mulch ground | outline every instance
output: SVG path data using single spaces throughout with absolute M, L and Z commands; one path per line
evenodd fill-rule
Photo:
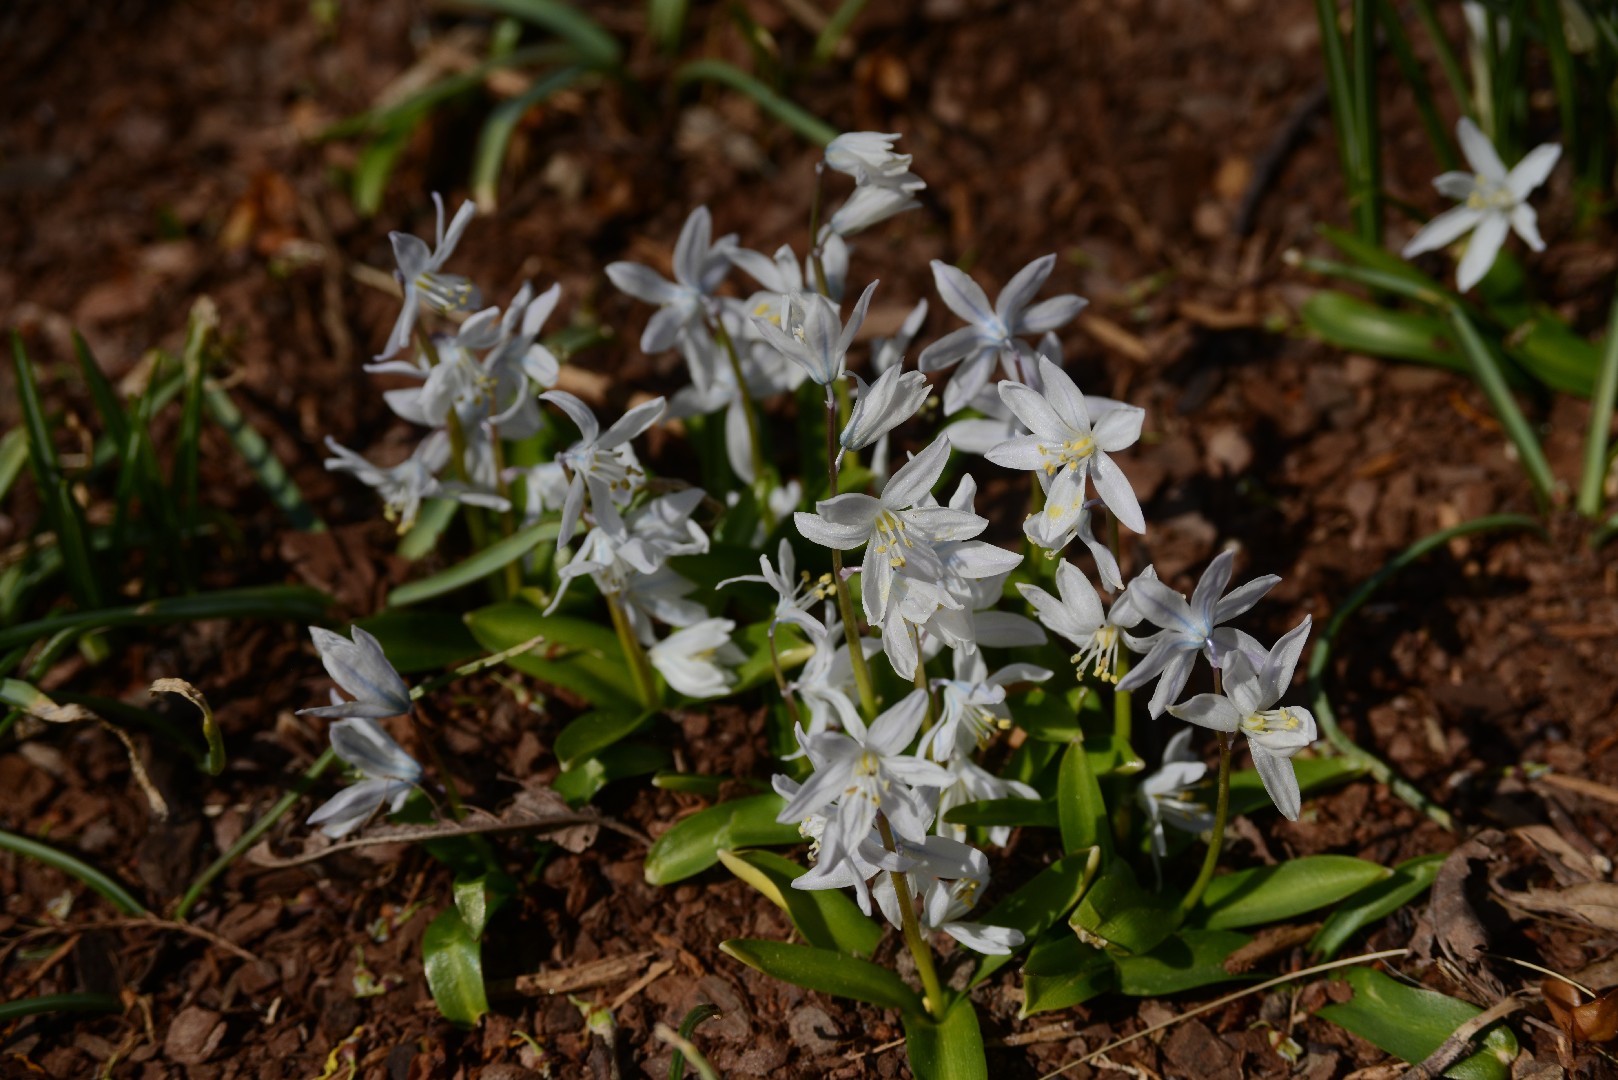
M 871 324 L 886 331 L 931 287 L 928 259 L 960 261 L 993 290 L 1032 257 L 1058 251 L 1052 287 L 1093 301 L 1063 340 L 1079 385 L 1147 407 L 1147 437 L 1126 463 L 1152 526 L 1136 557 L 1182 585 L 1229 539 L 1243 544 L 1243 570 L 1286 578 L 1249 628 L 1266 637 L 1331 608 L 1418 536 L 1484 513 L 1534 510 L 1529 490 L 1479 392 L 1458 376 L 1332 353 L 1295 332 L 1295 309 L 1311 288 L 1280 259 L 1345 210 L 1324 109 L 1313 5 L 1301 0 L 927 1 L 872 5 L 856 25 L 853 50 L 795 84 L 794 97 L 841 129 L 899 130 L 928 184 L 924 208 L 857 238 L 856 274 L 883 280 Z M 386 334 L 395 304 L 353 279 L 350 266 L 390 267 L 389 228 L 431 233 L 429 192 L 464 186 L 479 110 L 449 110 L 414 140 L 376 220 L 359 219 L 335 179 L 357 147 L 312 139 L 329 122 L 365 109 L 458 20 L 421 3 L 313 5 L 63 0 L 0 13 L 0 321 L 23 332 L 52 403 L 94 423 L 72 368 L 71 330 L 80 329 L 115 380 L 153 346 L 178 347 L 193 297 L 217 301 L 231 357 L 230 388 L 333 529 L 318 539 L 291 533 L 217 430 L 205 442 L 207 502 L 234 525 L 202 577 L 210 587 L 302 579 L 334 592 L 347 616 L 369 614 L 408 573 L 368 492 L 321 469 L 325 434 L 378 457 L 411 441 L 359 366 Z M 593 1035 L 569 998 L 496 994 L 494 1014 L 469 1033 L 439 1020 L 420 972 L 421 930 L 449 900 L 448 871 L 418 850 L 376 850 L 290 871 L 234 867 L 197 910 L 196 922 L 255 958 L 180 933 L 95 926 L 110 912 L 74 882 L 29 860 L 0 856 L 0 984 L 7 998 L 88 990 L 126 994 L 123 1017 L 28 1019 L 0 1029 L 0 1072 L 7 1076 L 282 1077 L 499 1078 L 666 1075 L 668 1052 L 650 1033 L 707 1000 L 724 1010 L 698 1037 L 725 1076 L 906 1077 L 897 1017 L 766 980 L 717 952 L 726 937 L 788 937 L 785 918 L 721 870 L 661 892 L 645 885 L 635 842 L 608 832 L 580 854 L 509 843 L 522 894 L 495 922 L 486 955 L 496 991 L 520 975 L 630 957 L 614 981 L 582 995 L 613 1007 L 617 1036 Z M 1563 880 L 1549 845 L 1613 854 L 1618 680 L 1618 560 L 1588 551 L 1580 524 L 1555 516 L 1547 530 L 1457 540 L 1388 586 L 1340 638 L 1327 683 L 1344 728 L 1457 817 L 1452 835 L 1369 781 L 1311 800 L 1301 822 L 1238 821 L 1232 865 L 1336 851 L 1392 863 L 1490 828 L 1491 879 L 1513 889 Z M 599 4 L 603 24 L 638 41 L 629 63 L 648 89 L 635 101 L 605 83 L 564 92 L 520 130 L 498 213 L 474 223 L 457 259 L 499 298 L 525 278 L 563 283 L 562 313 L 593 311 L 618 338 L 580 358 L 607 409 L 674 385 L 677 361 L 633 348 L 647 311 L 608 288 L 600 269 L 616 257 L 664 262 L 683 217 L 699 203 L 754 249 L 803 242 L 815 152 L 732 94 L 672 94 L 664 63 L 638 35 L 641 4 Z M 115 739 L 87 726 L 0 747 L 0 823 L 73 850 L 123 877 L 161 910 L 320 753 L 323 728 L 292 716 L 327 686 L 301 626 L 204 623 L 123 637 L 107 663 L 62 662 L 45 685 L 131 697 L 162 675 L 198 682 L 218 710 L 232 758 L 223 776 L 207 779 L 152 745 L 147 760 L 174 813 L 154 821 Z M 1343 1077 L 1384 1060 L 1379 1051 L 1309 1014 L 1339 991 L 1321 983 L 1249 998 L 1135 1043 L 1070 1075 Z M 565 719 L 484 678 L 440 697 L 432 719 L 470 800 L 496 806 L 520 782 L 555 775 L 550 744 Z M 1112 999 L 1018 1023 L 1019 982 L 1008 972 L 980 994 L 996 1077 L 1034 1077 L 1192 1004 Z M 1618 250 L 1596 239 L 1571 241 L 1567 193 L 1552 190 L 1541 220 L 1553 251 L 1537 262 L 1548 291 L 1588 330 L 1600 321 Z M 771 768 L 759 715 L 727 706 L 679 714 L 674 750 L 691 770 L 763 778 Z M 1613 939 L 1561 919 L 1498 924 L 1491 948 L 1611 986 Z M 1387 102 L 1389 189 L 1426 206 L 1432 166 L 1408 102 Z M 654 836 L 704 804 L 698 797 L 629 786 L 602 794 L 604 811 Z M 1584 404 L 1537 402 L 1553 466 L 1577 477 Z M 1595 1077 L 1612 1065 L 1531 1020 L 1517 1025 L 1540 1062 Z M 687 49 L 750 62 L 721 5 L 697 4 Z M 787 3 L 745 5 L 795 62 L 813 41 Z M 1434 922 L 1418 905 L 1369 935 L 1370 948 L 1403 946 Z M 1025 830 L 1002 857 L 1007 868 L 1048 860 L 1049 835 Z M 16 498 L 0 546 L 28 537 L 34 511 Z M 1522 772 L 1531 763 L 1594 786 L 1575 793 Z M 955 325 L 936 309 L 922 343 Z M 1274 1049 L 1283 1034 L 1302 1047 L 1295 1064 Z M 1529 974 L 1498 966 L 1508 988 Z

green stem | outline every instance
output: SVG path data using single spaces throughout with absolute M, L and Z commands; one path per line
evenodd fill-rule
M 1354 212 L 1361 237 L 1369 243 L 1381 245 L 1383 220 L 1381 189 L 1380 145 L 1377 92 L 1379 84 L 1376 69 L 1377 53 L 1376 0 L 1353 0 L 1352 63 L 1354 139 L 1357 144 L 1358 175 L 1355 179 Z
M 1588 518 L 1595 519 L 1602 510 L 1604 480 L 1608 472 L 1607 449 L 1615 399 L 1618 395 L 1618 298 L 1614 298 L 1598 376 L 1591 400 L 1591 411 L 1578 504 L 1579 512 Z
M 1450 304 L 1447 313 L 1458 340 L 1471 366 L 1474 375 L 1519 455 L 1520 462 L 1534 487 L 1542 511 L 1548 510 L 1553 500 L 1556 482 L 1542 449 L 1529 424 L 1513 398 L 1499 360 L 1466 313 L 1458 304 Z
M 173 914 L 175 921 L 184 921 L 207 887 L 237 859 L 254 845 L 304 794 L 325 771 L 338 760 L 334 751 L 328 748 L 315 760 L 286 794 L 273 805 L 268 812 L 243 833 L 233 845 L 210 864 L 193 882 L 181 899 Z
M 872 680 L 852 602 L 851 591 L 843 576 L 842 552 L 835 548 L 831 551 L 833 567 L 832 578 L 844 631 L 844 637 L 849 649 L 852 670 L 858 691 L 861 711 L 867 722 L 873 721 L 877 714 L 877 701 Z M 826 399 L 827 414 L 825 427 L 829 490 L 828 498 L 834 498 L 838 493 L 837 441 L 836 432 L 838 419 L 836 401 L 828 387 Z
M 943 988 L 936 971 L 931 950 L 921 933 L 909 887 L 907 874 L 892 870 L 891 878 L 900 911 L 903 937 L 914 959 L 924 988 L 925 1003 L 933 1019 L 941 1019 L 944 1013 L 945 999 Z M 889 852 L 896 852 L 896 846 L 891 829 L 884 815 L 879 812 L 876 819 L 884 845 Z
M 659 702 L 656 681 L 646 653 L 629 622 L 628 618 L 616 593 L 607 593 L 606 598 L 610 615 L 636 687 L 637 693 L 643 707 L 648 710 L 657 709 Z
M 710 322 L 715 338 L 723 347 L 733 373 L 749 439 L 750 452 L 759 512 L 767 530 L 773 527 L 765 492 L 760 489 L 766 482 L 766 466 L 763 454 L 758 419 L 745 377 L 739 354 L 721 319 L 715 318 Z
M 1198 877 L 1181 901 L 1178 910 L 1181 922 L 1195 908 L 1212 878 L 1220 857 L 1223 837 L 1229 814 L 1229 799 L 1231 760 L 1230 736 L 1222 731 L 1218 733 L 1219 759 L 1217 799 L 1213 829 L 1209 839 L 1209 845 Z
M 145 916 L 151 914 L 132 894 L 113 878 L 71 855 L 27 837 L 0 829 L 0 849 L 33 859 L 77 879 L 101 896 L 126 915 Z
M 1451 817 L 1410 783 L 1397 775 L 1390 766 L 1353 742 L 1338 724 L 1324 692 L 1323 676 L 1336 637 L 1348 619 L 1387 581 L 1432 550 L 1456 538 L 1474 533 L 1511 529 L 1529 529 L 1545 535 L 1538 519 L 1525 515 L 1493 515 L 1466 522 L 1428 535 L 1416 541 L 1358 587 L 1332 614 L 1315 644 L 1306 673 L 1308 695 L 1311 699 L 1311 709 L 1321 731 L 1336 750 L 1380 782 L 1386 784 L 1393 793 L 1448 830 L 1453 828 Z

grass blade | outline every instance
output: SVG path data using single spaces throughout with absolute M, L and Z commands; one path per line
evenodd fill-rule
M 402 586 L 389 594 L 387 603 L 390 608 L 403 607 L 450 592 L 490 575 L 519 559 L 543 542 L 556 540 L 559 530 L 559 521 L 541 521 L 497 542 L 463 562 L 431 576 Z
M 1370 242 L 1381 244 L 1383 225 L 1380 154 L 1381 150 L 1378 101 L 1376 0 L 1353 0 L 1352 63 L 1352 85 L 1354 96 L 1352 137 L 1356 144 L 1357 173 L 1353 180 L 1352 206 L 1361 237 Z
M 204 385 L 203 400 L 211 417 L 225 432 L 274 503 L 286 514 L 292 526 L 300 532 L 324 532 L 327 527 L 305 500 L 299 488 L 264 438 L 243 415 L 227 392 L 215 382 L 208 380 Z
M 317 622 L 332 602 L 331 597 L 308 586 L 272 585 L 223 590 L 181 597 L 167 598 L 136 605 L 71 612 L 0 629 L 0 650 L 9 649 L 63 631 L 87 631 L 91 629 L 157 625 L 216 618 L 264 618 L 303 622 Z
M 726 86 L 750 98 L 766 112 L 817 146 L 824 146 L 837 136 L 837 130 L 800 106 L 782 96 L 752 76 L 731 64 L 714 60 L 696 60 L 681 66 L 675 73 L 675 84 L 682 87 L 693 82 L 712 82 Z
M 373 217 L 379 209 L 386 187 L 387 181 L 416 128 L 424 117 L 416 116 L 381 134 L 361 152 L 351 178 L 350 198 L 358 212 L 365 218 Z
M 593 69 L 606 70 L 617 68 L 622 60 L 622 50 L 616 39 L 597 23 L 578 9 L 560 0 L 460 0 L 460 6 L 496 12 L 511 16 L 552 33 L 576 49 L 577 59 Z
M 26 998 L 0 1003 L 0 1023 L 7 1022 L 29 1016 L 53 1013 L 120 1013 L 124 1011 L 124 1004 L 117 995 L 93 993 L 69 993 Z
M 1392 0 L 1378 0 L 1380 25 L 1385 31 L 1404 79 L 1413 92 L 1423 126 L 1443 168 L 1447 170 L 1457 169 L 1459 162 L 1451 137 L 1440 116 L 1432 88 L 1413 49 L 1406 29 Z
M 1592 394 L 1590 422 L 1586 441 L 1584 462 L 1578 501 L 1578 512 L 1593 520 L 1602 510 L 1604 480 L 1608 472 L 1607 449 L 1615 399 L 1618 395 L 1618 298 L 1614 298 L 1596 386 Z
M 0 849 L 33 859 L 77 879 L 111 903 L 127 916 L 146 916 L 150 913 L 124 886 L 108 875 L 73 856 L 32 839 L 0 829 Z
M 865 7 L 867 0 L 843 0 L 826 24 L 817 38 L 814 48 L 813 58 L 817 64 L 823 64 L 832 58 L 855 20 Z
M 210 298 L 202 297 L 193 304 L 188 323 L 187 337 L 182 354 L 182 369 L 184 377 L 183 404 L 170 487 L 178 493 L 182 515 L 180 523 L 187 537 L 195 536 L 200 515 L 199 490 L 202 385 L 204 374 L 204 355 L 209 337 L 218 325 L 218 311 Z M 185 568 L 184 578 L 190 579 L 189 560 L 181 560 L 179 565 Z
M 1460 305 L 1451 305 L 1448 314 L 1458 342 L 1471 364 L 1474 375 L 1518 452 L 1520 461 L 1544 508 L 1551 504 L 1556 484 L 1554 476 L 1537 439 L 1511 394 L 1500 360 Z
M 73 331 L 73 349 L 82 374 L 105 427 L 106 433 L 116 446 L 123 443 L 127 432 L 128 418 L 123 405 L 93 355 L 82 335 Z
M 7 432 L 0 439 L 0 500 L 4 500 L 29 460 L 29 449 L 27 432 L 22 428 L 17 428 Z
M 474 200 L 481 209 L 494 210 L 497 204 L 499 182 L 511 137 L 522 117 L 531 109 L 584 74 L 586 69 L 570 66 L 541 79 L 523 93 L 504 102 L 493 110 L 483 125 L 473 159 L 471 184 Z

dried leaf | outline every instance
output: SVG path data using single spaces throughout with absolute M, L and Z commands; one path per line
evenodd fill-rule
M 1536 914 L 1570 917 L 1605 931 L 1618 932 L 1618 884 L 1603 882 L 1590 882 L 1572 886 L 1563 890 L 1534 890 L 1526 892 L 1513 892 L 1498 890 L 1501 899 L 1511 906 Z
M 1606 1042 L 1618 1037 L 1618 989 L 1612 989 L 1588 1002 L 1581 999 L 1585 996 L 1576 988 L 1561 979 L 1547 979 L 1542 982 L 1542 992 L 1548 1008 L 1559 1026 L 1574 1040 L 1580 1042 Z

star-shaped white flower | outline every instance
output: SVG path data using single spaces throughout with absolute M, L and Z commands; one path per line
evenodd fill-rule
M 1536 252 L 1544 249 L 1534 210 L 1526 202 L 1528 195 L 1545 182 L 1559 159 L 1562 147 L 1553 143 L 1540 144 L 1508 172 L 1491 142 L 1469 118 L 1462 117 L 1456 128 L 1462 151 L 1475 172 L 1451 171 L 1434 179 L 1435 189 L 1461 203 L 1436 217 L 1415 234 L 1401 252 L 1406 259 L 1447 246 L 1470 231 L 1472 235 L 1457 271 L 1457 287 L 1464 293 L 1484 277 L 1496 259 L 1509 231 L 1514 231 Z
M 364 779 L 346 788 L 316 810 L 307 820 L 308 824 L 319 826 L 328 837 L 339 838 L 363 824 L 385 804 L 390 812 L 398 812 L 420 779 L 422 768 L 373 720 L 361 716 L 338 721 L 331 726 L 329 734 L 333 751 L 345 762 L 360 772 Z
M 1145 411 L 1137 407 L 1117 403 L 1100 414 L 1092 425 L 1090 409 L 1071 378 L 1047 358 L 1041 357 L 1038 365 L 1044 389 L 1040 393 L 1019 382 L 1003 381 L 998 388 L 1003 401 L 1031 433 L 1015 437 L 989 450 L 985 458 L 1004 467 L 1033 471 L 1046 491 L 1046 532 L 1060 535 L 1077 527 L 1085 503 L 1086 480 L 1092 481 L 1102 501 L 1119 522 L 1136 533 L 1145 533 L 1142 511 L 1126 476 L 1108 455 L 1131 446 L 1139 439 Z
M 440 312 L 473 310 L 481 304 L 480 292 L 465 276 L 442 274 L 442 267 L 453 253 L 465 229 L 475 214 L 475 204 L 463 201 L 446 231 L 444 220 L 444 205 L 440 194 L 433 194 L 436 211 L 436 245 L 430 249 L 425 241 L 411 234 L 395 231 L 390 236 L 397 264 L 396 277 L 403 291 L 403 305 L 383 351 L 375 359 L 386 360 L 408 348 L 421 304 Z
M 673 346 L 681 330 L 701 322 L 705 316 L 708 300 L 729 272 L 738 243 L 734 233 L 712 242 L 712 218 L 706 207 L 698 207 L 688 216 L 677 242 L 673 257 L 674 282 L 642 264 L 620 261 L 609 264 L 605 271 L 615 286 L 631 296 L 659 307 L 648 323 L 641 337 L 640 348 L 645 353 L 661 352 Z

